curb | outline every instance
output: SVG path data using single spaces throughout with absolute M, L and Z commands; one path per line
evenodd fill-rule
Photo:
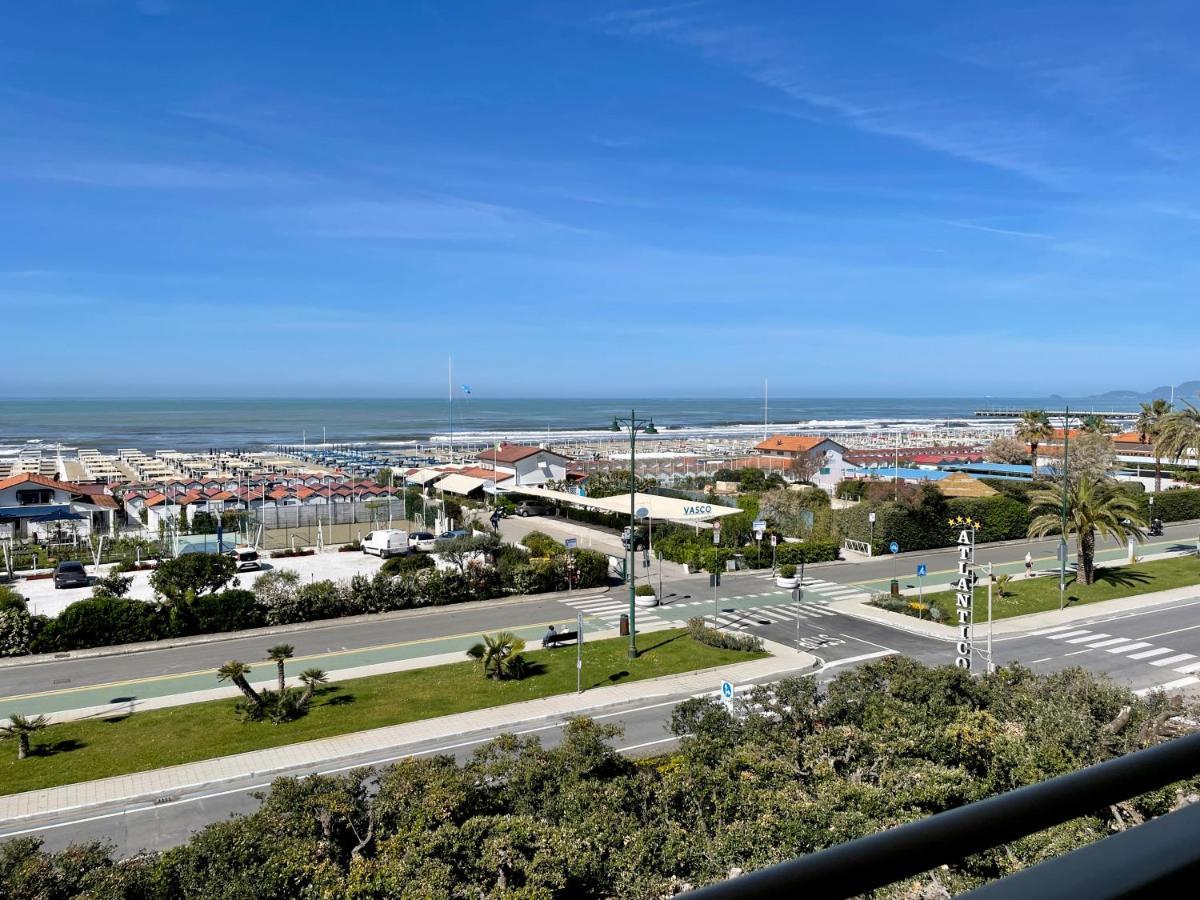
M 113 645 L 56 653 L 45 653 L 0 659 L 0 669 L 68 660 L 87 659 L 126 655 L 259 637 L 288 634 L 303 631 L 317 631 L 341 626 L 408 618 L 418 618 L 436 614 L 440 610 L 470 610 L 486 604 L 490 607 L 518 606 L 526 603 L 609 593 L 611 586 L 550 593 L 411 608 L 382 613 L 372 613 L 284 625 L 192 636 L 129 644 Z

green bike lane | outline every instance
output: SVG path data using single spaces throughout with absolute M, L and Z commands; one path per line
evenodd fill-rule
M 33 715 L 85 709 L 112 704 L 130 704 L 136 707 L 137 702 L 228 687 L 217 680 L 214 669 L 113 682 L 82 687 L 0 697 L 0 718 L 14 714 Z M 401 663 L 429 656 L 432 665 L 443 663 L 447 654 L 462 654 L 463 659 L 468 648 L 479 641 L 479 631 L 447 636 L 294 657 L 285 664 L 286 675 L 294 680 L 305 669 L 316 667 L 333 673 L 364 667 Z M 250 681 L 254 684 L 275 678 L 275 662 L 262 660 L 248 660 L 252 670 Z M 539 642 L 546 629 L 545 623 L 507 629 L 532 644 Z M 264 647 L 280 641 L 273 637 L 264 639 Z
M 899 581 L 901 589 L 916 589 L 922 584 L 916 573 L 916 566 L 923 562 L 920 551 L 901 554 L 895 561 L 893 575 L 882 578 L 846 583 L 871 593 L 888 592 L 893 577 Z M 1196 544 L 1185 540 L 1169 539 L 1144 543 L 1137 546 L 1137 555 L 1141 557 L 1162 553 L 1196 551 Z M 935 570 L 931 568 L 922 580 L 924 588 L 931 591 L 947 590 L 957 572 L 956 568 L 943 567 Z M 1110 546 L 1096 551 L 1096 562 L 1123 562 L 1129 556 L 1126 546 Z M 1033 571 L 1038 574 L 1060 571 L 1057 556 L 1040 555 L 1033 558 Z M 1018 575 L 1025 572 L 1024 559 L 993 563 L 994 574 Z M 976 550 L 976 568 L 981 571 L 986 567 L 989 548 L 985 547 Z M 1076 561 L 1078 555 L 1073 551 L 1068 552 L 1068 572 Z M 947 548 L 937 548 L 929 553 L 945 554 Z M 1068 546 L 1074 546 L 1074 540 Z

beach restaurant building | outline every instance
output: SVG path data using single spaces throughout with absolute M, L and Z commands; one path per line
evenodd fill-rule
M 85 537 L 91 534 L 115 534 L 117 501 L 98 486 L 87 486 L 64 482 L 40 474 L 25 472 L 0 480 L 0 537 L 23 539 L 36 538 L 46 540 L 61 539 L 65 536 Z
M 745 459 L 763 461 L 765 468 L 772 468 L 786 475 L 787 469 L 797 460 L 807 458 L 811 463 L 812 470 L 811 483 L 832 493 L 838 483 L 857 468 L 846 460 L 847 448 L 829 438 L 818 436 L 773 435 L 758 443 L 755 448 L 757 455 Z
M 544 485 L 549 482 L 564 482 L 567 477 L 567 466 L 571 462 L 570 458 L 541 446 L 535 446 L 501 443 L 496 447 L 478 454 L 475 459 L 484 466 L 493 469 L 496 474 L 496 486 L 502 489 L 506 488 Z

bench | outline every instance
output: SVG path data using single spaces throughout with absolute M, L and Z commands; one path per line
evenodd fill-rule
M 575 631 L 561 631 L 555 633 L 554 637 L 543 639 L 542 645 L 544 649 L 549 649 L 564 644 L 574 644 L 579 634 Z

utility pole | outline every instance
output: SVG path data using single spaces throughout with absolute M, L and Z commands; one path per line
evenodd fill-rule
M 1061 519 L 1060 566 L 1060 580 L 1059 584 L 1060 604 L 1060 611 L 1064 608 L 1065 600 L 1065 582 L 1068 551 L 1068 526 L 1069 488 L 1069 425 L 1070 421 L 1069 406 L 1065 406 L 1063 432 L 1064 437 L 1063 454 L 1063 473 Z
M 626 419 L 614 417 L 610 431 L 618 433 L 628 426 L 630 438 L 630 466 L 629 470 L 630 512 L 629 537 L 627 542 L 626 573 L 629 591 L 629 658 L 637 658 L 636 632 L 636 535 L 636 438 L 639 430 L 649 434 L 657 433 L 652 418 L 646 420 L 638 419 L 635 410 L 631 410 L 630 418 Z

